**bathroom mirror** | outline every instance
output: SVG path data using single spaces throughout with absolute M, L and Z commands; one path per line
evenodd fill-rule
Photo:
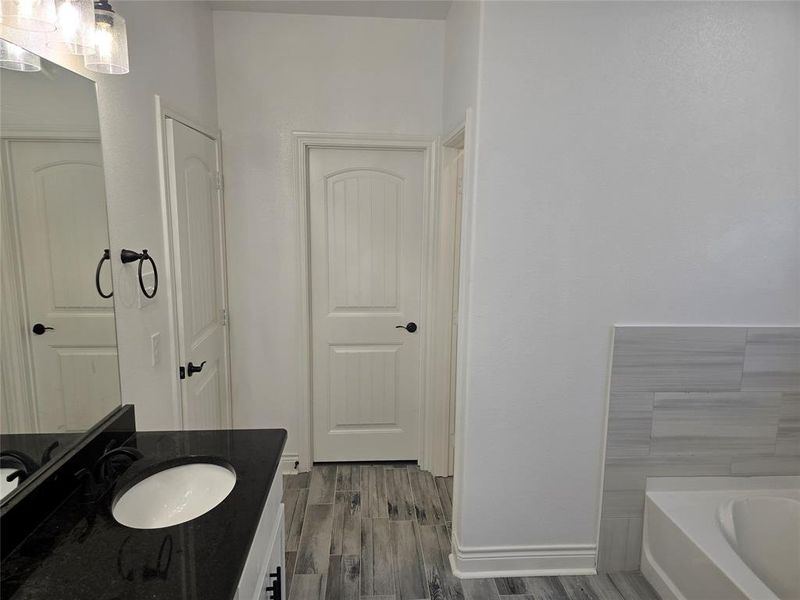
M 0 39 L 0 150 L 2 154 L 0 197 L 0 238 L 2 257 L 0 264 L 0 471 L 0 496 L 7 500 L 10 494 L 34 480 L 36 470 L 63 453 L 93 425 L 120 404 L 120 392 L 105 187 L 95 86 L 94 82 Z

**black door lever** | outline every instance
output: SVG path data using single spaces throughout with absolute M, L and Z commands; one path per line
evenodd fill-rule
M 200 365 L 193 365 L 191 361 L 187 365 L 187 374 L 190 378 L 194 373 L 200 373 L 207 361 L 203 361 Z
M 46 326 L 40 323 L 35 323 L 32 328 L 32 332 L 37 335 L 41 335 L 45 333 L 46 330 L 52 330 L 55 328 L 47 326 Z
M 413 333 L 417 331 L 418 328 L 415 322 L 409 322 L 408 324 L 404 325 L 400 325 L 396 326 L 397 329 L 401 328 L 406 329 L 409 333 Z

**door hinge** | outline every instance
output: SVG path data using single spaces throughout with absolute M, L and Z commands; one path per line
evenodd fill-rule
M 222 308 L 221 310 L 220 308 L 220 324 L 224 326 L 228 326 L 228 312 L 226 308 Z
M 221 191 L 224 187 L 224 179 L 221 171 L 217 171 L 215 174 L 215 180 L 217 189 Z

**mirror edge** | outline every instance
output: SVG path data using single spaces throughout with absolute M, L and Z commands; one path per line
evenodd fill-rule
M 0 499 L 0 520 L 27 498 L 34 494 L 40 484 L 54 475 L 66 464 L 77 456 L 83 449 L 118 422 L 124 420 L 126 413 L 130 413 L 130 423 L 126 422 L 120 423 L 126 430 L 131 428 L 131 434 L 135 432 L 135 417 L 134 406 L 130 404 L 121 404 L 88 430 L 70 447 L 63 453 L 32 474 L 26 481 L 26 485 L 20 488 L 14 493 Z
M 61 60 L 62 56 L 44 52 L 30 43 L 30 39 L 16 39 L 15 31 L 1 28 L 0 38 L 18 46 L 38 56 L 43 61 L 79 77 L 87 83 L 91 83 L 94 95 L 97 118 L 97 127 L 91 130 L 71 132 L 71 137 L 78 139 L 94 139 L 99 143 L 103 162 L 103 176 L 106 198 L 106 220 L 108 243 L 110 248 L 110 220 L 108 208 L 108 181 L 105 163 L 103 135 L 100 120 L 100 99 L 98 81 L 91 74 L 81 69 L 80 65 L 72 62 L 73 57 L 67 55 L 66 60 Z M 117 354 L 117 378 L 120 389 L 120 404 L 79 436 L 72 445 L 54 459 L 45 467 L 40 468 L 8 495 L 0 498 L 0 518 L 15 506 L 17 501 L 25 498 L 31 490 L 52 473 L 69 457 L 74 456 L 79 449 L 84 447 L 90 436 L 111 423 L 116 415 L 128 407 L 132 410 L 134 406 L 125 404 L 121 392 L 121 368 Z M 5 139 L 16 139 L 23 135 L 26 139 L 35 138 L 49 139 L 50 136 L 41 133 L 10 129 Z M 118 348 L 116 300 L 112 303 L 114 315 L 114 330 Z M 113 281 L 113 260 L 110 266 Z

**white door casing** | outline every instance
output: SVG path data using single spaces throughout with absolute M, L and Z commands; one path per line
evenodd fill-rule
M 33 361 L 30 334 L 28 327 L 29 320 L 25 297 L 17 224 L 10 185 L 9 154 L 6 140 L 2 143 L 3 153 L 0 174 L 0 287 L 2 294 L 0 301 L 0 433 L 38 433 L 38 419 L 34 391 Z
M 181 382 L 183 429 L 216 429 L 230 427 L 230 377 L 228 339 L 224 220 L 218 147 L 218 141 L 199 131 L 167 116 L 165 120 L 170 208 L 172 225 L 172 247 L 176 295 L 179 360 L 187 370 L 187 375 Z M 189 362 L 196 366 L 203 364 L 201 371 L 188 376 Z
M 36 322 L 52 328 L 41 335 L 30 334 L 39 432 L 84 431 L 121 403 L 113 306 L 113 299 L 101 299 L 94 286 L 95 267 L 109 244 L 103 168 L 100 145 L 96 140 L 13 140 L 8 142 L 12 196 L 16 213 L 21 256 L 19 260 L 24 276 L 29 333 Z M 101 274 L 101 286 L 106 293 L 111 291 L 111 272 L 107 263 Z
M 449 388 L 447 393 L 449 409 L 448 420 L 448 475 L 452 476 L 454 472 L 455 450 L 456 405 L 455 390 L 457 382 L 456 376 L 457 364 L 459 287 L 458 280 L 460 252 L 460 229 L 463 193 L 464 153 L 463 148 L 454 153 L 450 152 L 450 159 L 444 171 L 447 182 L 446 189 L 449 197 L 443 200 L 442 210 L 446 207 L 451 212 L 449 220 L 451 225 L 442 232 L 442 238 L 449 238 L 446 234 L 452 232 L 452 239 L 448 239 L 450 252 L 442 252 L 445 265 L 441 270 L 443 274 L 451 275 L 445 283 L 451 287 L 449 306 L 451 318 L 445 329 L 449 326 L 449 352 L 442 353 L 449 356 Z
M 421 333 L 426 325 L 422 320 L 423 239 L 425 235 L 425 153 L 417 150 L 385 149 L 312 148 L 309 152 L 309 225 L 314 461 L 377 460 L 414 460 L 419 458 L 421 375 Z M 419 327 L 415 334 L 398 327 L 414 321 Z

